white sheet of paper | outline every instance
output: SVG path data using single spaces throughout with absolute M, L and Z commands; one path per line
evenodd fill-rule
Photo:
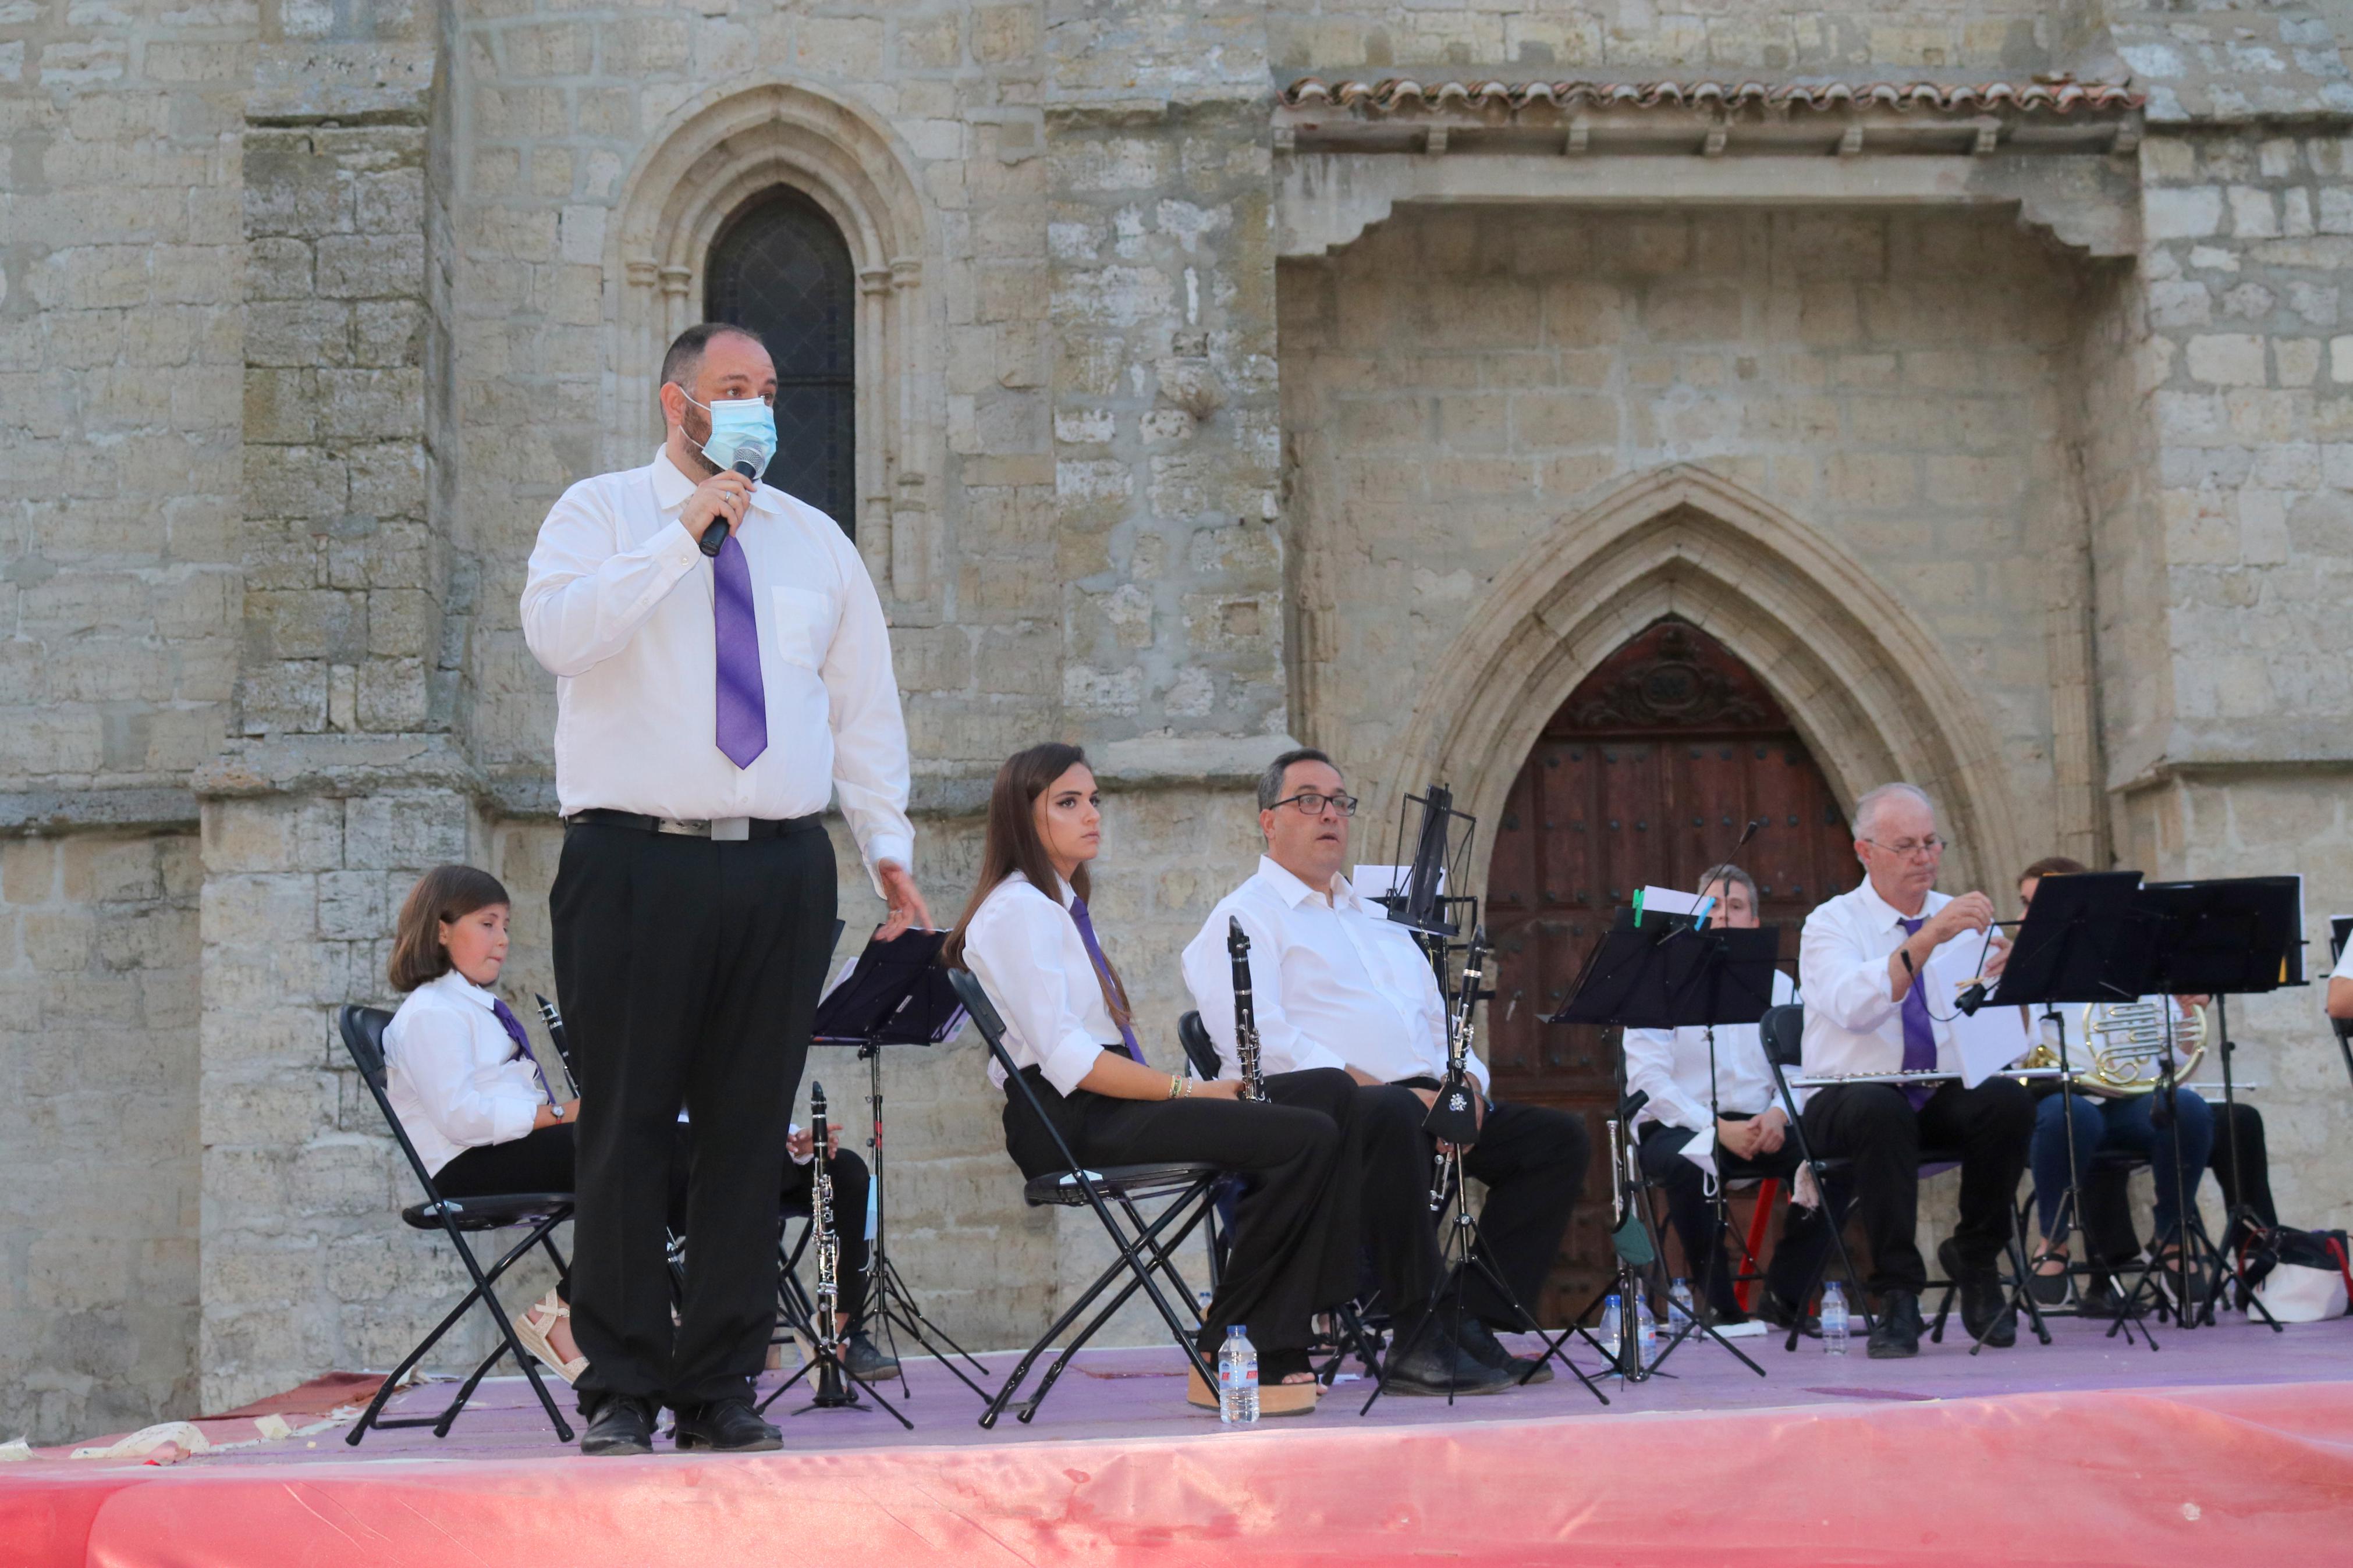
M 839 969 L 826 984 L 820 994 L 820 1000 L 828 995 L 845 983 L 854 971 L 860 955 L 854 952 L 844 958 Z
M 1641 907 L 1645 913 L 1673 915 L 1695 914 L 1700 909 L 1704 900 L 1697 895 L 1655 886 L 1646 886 L 1641 890 Z
M 1712 1129 L 1699 1131 L 1680 1151 L 1682 1156 L 1696 1165 L 1709 1177 L 1714 1178 L 1718 1174 L 1715 1154 L 1716 1137 Z
M 1949 1026 L 1960 1060 L 1960 1071 L 1964 1086 L 1972 1089 L 2017 1061 L 2033 1044 L 2019 1007 L 1989 1005 L 1971 1015 L 1955 1014 Z

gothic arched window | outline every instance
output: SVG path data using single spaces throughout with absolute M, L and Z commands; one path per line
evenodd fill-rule
M 854 272 L 849 249 L 833 220 L 802 192 L 780 186 L 756 196 L 729 220 L 713 241 L 707 269 L 706 319 L 744 326 L 762 337 L 779 374 L 775 413 L 779 445 L 765 480 L 825 511 L 854 535 L 855 444 Z

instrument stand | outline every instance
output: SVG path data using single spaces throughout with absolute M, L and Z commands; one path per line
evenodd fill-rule
M 2076 1141 L 2073 1113 L 2075 1092 L 2064 1021 L 2057 1010 L 2063 1003 L 2104 1003 L 2137 998 L 2140 989 L 2118 983 L 2113 972 L 2147 962 L 2147 926 L 2134 921 L 2129 912 L 2140 881 L 2139 872 L 2116 871 L 2042 878 L 1993 994 L 1981 1005 L 2042 1007 L 2059 1024 L 2060 1088 L 2067 1147 L 2068 1183 L 2057 1210 L 2078 1236 L 2086 1257 L 2067 1266 L 2070 1276 L 2081 1269 L 2087 1285 L 2094 1274 L 2078 1174 L 2084 1167 Z M 2018 1274 L 2010 1294 L 2009 1311 L 2025 1310 L 2042 1343 L 2052 1340 L 2031 1292 L 2033 1268 L 2031 1249 L 2021 1247 Z M 2107 1330 L 2108 1338 L 2122 1332 L 2128 1343 L 2137 1327 L 2153 1352 L 2158 1348 L 2154 1336 L 2137 1316 L 2138 1281 L 2131 1291 L 2116 1289 L 2119 1310 Z M 1984 1348 L 1981 1339 L 1972 1345 L 1972 1355 Z
M 1567 1005 L 1546 1022 L 1615 1025 L 1621 1029 L 1619 1076 L 1622 1110 L 1626 1090 L 1622 1028 L 1706 1027 L 1709 1032 L 1712 1117 L 1717 1114 L 1713 1028 L 1720 1024 L 1757 1024 L 1771 1004 L 1779 928 L 1698 928 L 1690 916 L 1649 914 L 1622 910 L 1589 959 Z M 1685 1340 L 1699 1331 L 1762 1377 L 1766 1370 L 1724 1337 L 1704 1316 L 1695 1300 L 1690 1322 L 1668 1340 L 1649 1367 L 1642 1366 L 1633 1321 L 1633 1269 L 1621 1251 L 1618 1256 L 1621 1318 L 1618 1365 L 1621 1377 L 1639 1382 L 1653 1374 Z M 1725 1222 L 1725 1201 L 1720 1178 L 1713 1208 L 1720 1231 Z M 1651 1229 L 1649 1212 L 1636 1201 L 1645 1233 Z M 1721 1268 L 1721 1236 L 1709 1268 Z M 1629 1150 L 1633 1148 L 1630 1117 L 1626 1117 Z
M 2215 994 L 2218 1048 L 2222 1068 L 2225 1096 L 2225 1134 L 2230 1142 L 2234 1181 L 2242 1198 L 2226 1208 L 2223 1233 L 2226 1241 L 2266 1229 L 2242 1197 L 2248 1187 L 2238 1135 L 2233 1070 L 2234 1042 L 2231 1038 L 2227 1019 L 2227 994 Z M 2210 1317 L 2223 1295 L 2226 1274 L 2236 1286 L 2240 1310 L 2258 1315 L 2275 1332 L 2284 1332 L 2284 1327 L 2244 1283 L 2243 1245 L 2221 1249 L 2226 1268 L 2218 1268 L 2209 1290 L 2208 1310 Z M 2353 1071 L 2353 1047 L 2348 1047 L 2348 1069 Z
M 812 1044 L 852 1046 L 868 1066 L 871 1121 L 869 1142 L 874 1226 L 866 1269 L 870 1284 L 865 1321 L 878 1331 L 896 1360 L 901 1335 L 933 1357 L 986 1404 L 993 1394 L 956 1363 L 960 1360 L 985 1379 L 988 1370 L 926 1316 L 892 1262 L 888 1248 L 886 1163 L 881 1061 L 885 1045 L 933 1046 L 955 1036 L 965 1016 L 936 959 L 946 932 L 910 930 L 892 941 L 869 942 L 850 973 L 820 1001 L 812 1027 Z M 902 1397 L 913 1398 L 902 1365 L 899 1376 Z
M 2302 980 L 2302 879 L 2293 877 L 2266 877 L 2145 885 L 2136 897 L 2137 911 L 2158 929 L 2150 990 L 2165 995 L 2208 994 L 2215 1000 L 2225 1075 L 2226 1116 L 2236 1102 L 2226 1008 L 2229 995 L 2263 994 Z M 2215 1272 L 2201 1310 L 2211 1323 L 2227 1271 L 2249 1310 L 2278 1332 L 2284 1330 L 2247 1288 L 2238 1257 L 2217 1249 L 2196 1211 L 2181 1201 L 2183 1236 L 2176 1242 L 2178 1262 L 2186 1278 L 2191 1235 L 2204 1246 Z M 2185 1288 L 2177 1292 L 2185 1323 L 2199 1314 Z M 2231 1129 L 2235 1171 L 2245 1191 L 2232 1116 Z M 2168 1009 L 2167 1084 L 2170 1084 L 2172 1011 Z M 2232 1205 L 2229 1218 L 2238 1221 L 2244 1205 Z
M 812 1313 L 802 1342 L 807 1354 L 800 1367 L 754 1406 L 755 1414 L 762 1413 L 794 1386 L 807 1378 L 813 1394 L 810 1403 L 790 1413 L 797 1415 L 812 1410 L 843 1408 L 867 1412 L 879 1406 L 910 1431 L 913 1423 L 877 1391 L 849 1370 L 839 1353 L 841 1340 L 828 1341 L 820 1334 Z M 858 1388 L 874 1395 L 874 1405 L 862 1404 L 856 1395 Z M 814 1158 L 822 1163 L 828 1158 L 821 1144 L 815 1149 Z
M 1555 1357 L 1605 1406 L 1611 1403 L 1597 1384 L 1571 1361 L 1563 1347 L 1573 1335 L 1585 1331 L 1577 1325 L 1554 1338 L 1543 1330 L 1481 1247 L 1477 1219 L 1472 1215 L 1462 1178 L 1461 1146 L 1449 1144 L 1440 1154 L 1441 1189 L 1451 1194 L 1456 1215 L 1441 1245 L 1441 1260 L 1446 1266 L 1434 1284 L 1419 1321 L 1409 1332 L 1394 1337 L 1383 1363 L 1381 1375 L 1358 1414 L 1366 1415 L 1388 1389 L 1390 1367 L 1402 1359 L 1439 1321 L 1442 1303 L 1451 1295 L 1457 1343 L 1466 1310 L 1463 1288 L 1464 1277 L 1474 1267 L 1511 1310 L 1516 1321 L 1545 1342 L 1545 1351 L 1519 1379 L 1523 1386 L 1541 1366 Z M 1451 1407 L 1456 1394 L 1450 1385 L 1447 1397 Z

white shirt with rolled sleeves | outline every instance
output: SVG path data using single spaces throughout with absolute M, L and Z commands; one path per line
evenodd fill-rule
M 1805 1001 L 1802 1074 L 1807 1078 L 1902 1071 L 1905 1047 L 1901 1002 L 1893 995 L 1887 961 L 1906 938 L 1900 913 L 1878 896 L 1866 879 L 1858 888 L 1819 905 L 1804 922 L 1799 979 Z M 1968 931 L 1937 947 L 1913 983 L 1926 986 L 1939 1072 L 1958 1073 L 1961 1064 L 1949 1022 L 1959 993 L 1978 973 L 1986 933 Z M 1952 900 L 1933 890 L 1926 894 L 1920 916 L 1931 917 Z M 1796 1090 L 1801 1103 L 1810 1095 Z
M 1262 855 L 1256 873 L 1219 903 L 1183 954 L 1183 973 L 1195 1005 L 1222 1058 L 1221 1077 L 1238 1078 L 1228 920 L 1239 918 L 1250 940 L 1253 1015 L 1260 1038 L 1262 1070 L 1269 1075 L 1322 1068 L 1351 1068 L 1387 1083 L 1412 1078 L 1443 1079 L 1447 1058 L 1448 1009 L 1429 961 L 1405 928 L 1388 920 L 1386 908 L 1359 897 L 1345 877 L 1335 876 L 1329 901 L 1285 868 Z M 1483 1096 L 1488 1091 L 1489 1073 L 1473 1050 L 1467 1068 Z
M 1069 909 L 1075 891 L 1060 879 L 1050 896 L 1017 870 L 990 892 L 967 924 L 962 959 L 985 989 L 1005 1024 L 1004 1046 L 1018 1068 L 1038 1067 L 1049 1083 L 1065 1097 L 1075 1091 L 1106 1049 L 1124 1054 L 1119 1030 L 1103 998 L 1103 988 Z M 992 1083 L 1002 1089 L 1005 1073 L 992 1052 L 987 1070 Z
M 1633 1122 L 1637 1129 L 1652 1121 L 1699 1132 L 1711 1128 L 1709 1030 L 1688 1026 L 1672 1030 L 1628 1028 L 1623 1038 L 1628 1091 L 1644 1090 L 1650 1097 Z M 1777 1098 L 1757 1024 L 1718 1026 L 1713 1033 L 1716 1108 L 1723 1112 L 1758 1115 L 1770 1107 Z M 1788 975 L 1775 972 L 1772 1004 L 1780 1006 L 1797 999 L 1797 990 Z
M 493 994 L 473 984 L 454 969 L 417 988 L 405 999 L 384 1033 L 387 1099 L 429 1173 L 436 1172 L 467 1148 L 513 1142 L 532 1132 L 539 1107 L 549 1103 L 531 1058 L 518 1054 L 516 1044 L 493 1014 Z
M 570 487 L 542 524 L 521 600 L 522 624 L 531 651 L 557 679 L 556 784 L 561 814 L 602 807 L 687 821 L 730 817 L 791 818 L 822 812 L 835 794 L 871 873 L 879 860 L 912 863 L 908 748 L 883 613 L 861 557 L 830 518 L 773 487 L 758 486 L 738 537 L 751 575 L 769 745 L 741 770 L 717 746 L 712 564 L 678 517 L 696 486 L 660 449 L 647 468 L 596 476 Z

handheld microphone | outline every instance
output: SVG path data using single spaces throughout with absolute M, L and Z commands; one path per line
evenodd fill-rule
M 737 447 L 731 469 L 758 484 L 764 454 L 759 447 L 746 443 Z M 729 525 L 725 517 L 714 519 L 698 542 L 701 552 L 710 558 L 716 558 L 729 532 Z

